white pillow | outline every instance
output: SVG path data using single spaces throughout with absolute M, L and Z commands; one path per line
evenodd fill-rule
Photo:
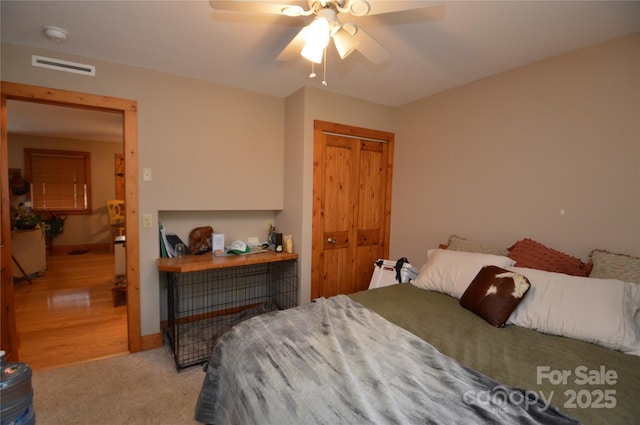
M 423 266 L 417 278 L 411 283 L 420 288 L 444 293 L 459 299 L 473 280 L 482 267 L 489 265 L 504 267 L 512 266 L 516 263 L 508 257 L 490 254 L 456 251 L 441 249 L 432 249 L 427 252 L 427 261 Z
M 526 268 L 508 267 L 509 270 L 526 276 L 531 285 L 527 295 L 511 315 L 508 323 L 537 330 L 541 332 L 564 336 L 582 340 L 634 355 L 640 355 L 640 285 L 613 279 L 601 279 L 575 276 Z

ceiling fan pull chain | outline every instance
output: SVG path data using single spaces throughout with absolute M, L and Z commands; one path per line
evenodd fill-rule
M 311 72 L 309 76 L 309 78 L 315 78 L 317 74 L 315 73 L 314 68 L 315 63 L 313 62 L 311 62 Z
M 327 87 L 326 74 L 327 62 L 326 51 L 327 49 L 325 48 L 323 52 L 323 78 L 322 85 L 325 87 Z

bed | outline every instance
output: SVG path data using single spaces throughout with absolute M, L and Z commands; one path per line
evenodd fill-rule
M 304 306 L 259 316 L 237 325 L 220 338 L 209 361 L 195 412 L 196 421 L 208 424 L 242 424 L 423 423 L 636 424 L 640 415 L 640 285 L 615 279 L 595 279 L 513 266 L 516 262 L 501 255 L 432 250 L 416 281 L 326 299 L 322 298 Z M 493 284 L 508 285 L 510 295 L 519 293 L 521 299 L 496 302 L 495 288 L 489 291 L 485 274 Z M 481 303 L 494 303 L 490 313 L 469 305 L 468 298 L 472 287 L 487 293 Z M 580 306 L 573 311 L 566 308 L 568 298 Z M 526 290 L 516 290 L 518 280 L 527 284 Z M 496 310 L 502 318 L 495 322 Z

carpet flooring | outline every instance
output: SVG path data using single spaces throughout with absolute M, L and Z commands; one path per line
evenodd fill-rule
M 109 425 L 115 424 L 158 425 L 199 424 L 193 418 L 195 405 L 205 373 L 199 365 L 177 373 L 169 350 L 164 347 L 156 349 L 47 370 L 33 372 L 32 381 L 34 392 L 33 401 L 37 425 L 72 425 L 76 424 Z

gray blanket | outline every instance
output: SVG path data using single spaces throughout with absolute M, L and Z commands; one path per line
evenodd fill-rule
M 196 407 L 195 418 L 199 422 L 218 425 L 237 424 L 481 424 L 573 424 L 578 422 L 565 416 L 535 393 L 502 385 L 442 354 L 429 344 L 345 296 L 337 296 L 292 309 L 258 316 L 236 326 L 220 338 L 214 349 Z

